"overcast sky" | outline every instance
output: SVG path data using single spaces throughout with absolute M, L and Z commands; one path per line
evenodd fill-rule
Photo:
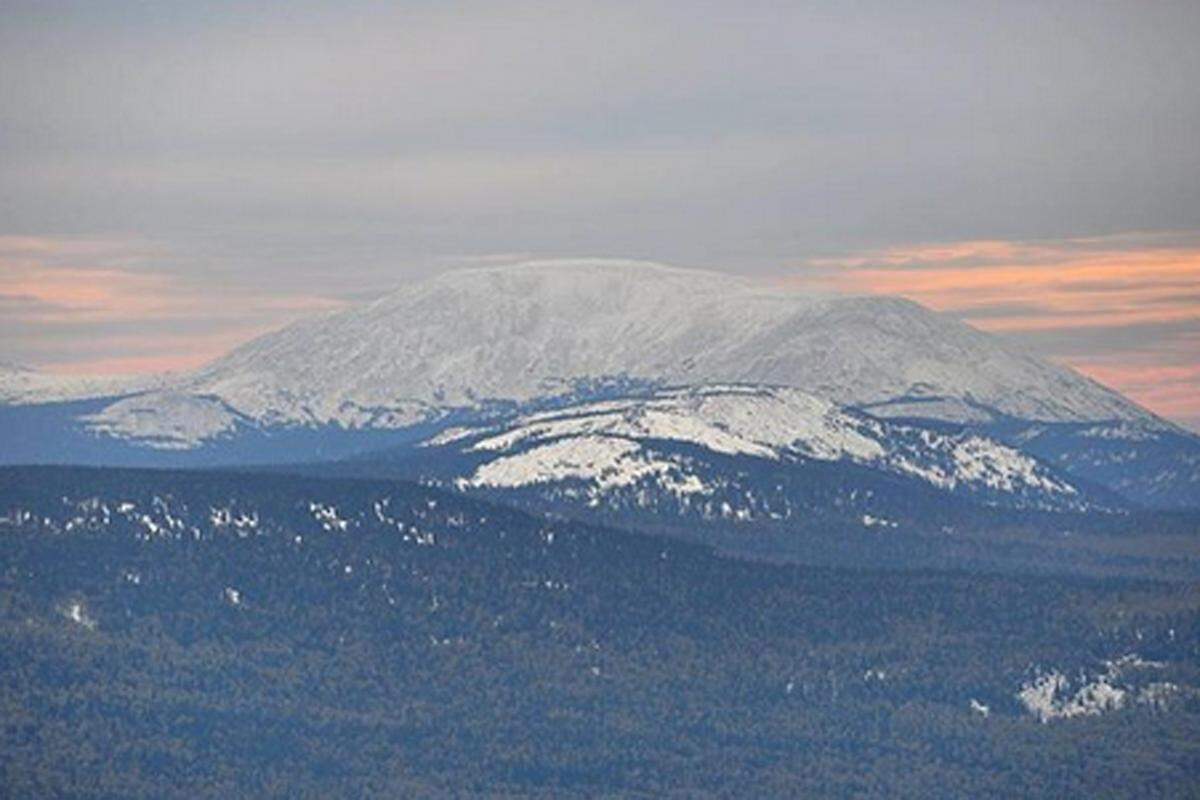
M 136 370 L 189 366 L 298 315 L 348 302 L 455 265 L 525 257 L 590 256 L 641 258 L 863 291 L 899 292 L 1003 334 L 1111 383 L 1166 415 L 1200 423 L 1200 2 L 796 2 L 403 2 L 0 2 L 0 357 L 58 370 Z

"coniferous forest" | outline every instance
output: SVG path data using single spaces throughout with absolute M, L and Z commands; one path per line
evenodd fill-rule
M 728 557 L 703 544 L 534 515 L 416 484 L 259 474 L 15 468 L 0 471 L 0 720 L 0 785 L 13 797 L 488 796 L 1191 796 L 1197 791 L 1200 759 L 1200 595 L 1190 581 L 1155 581 L 1114 570 L 1052 575 L 1005 570 L 812 566 Z

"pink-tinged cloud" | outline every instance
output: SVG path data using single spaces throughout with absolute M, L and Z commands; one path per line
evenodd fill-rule
M 127 262 L 148 257 L 155 253 L 161 253 L 161 249 L 146 241 L 138 238 L 125 236 L 109 238 L 70 238 L 0 235 L 0 254 L 7 259 L 29 258 L 51 262 L 66 258 L 84 258 L 100 264 L 113 261 Z
M 127 375 L 149 373 L 179 372 L 197 368 L 223 355 L 236 346 L 277 326 L 261 325 L 248 327 L 239 326 L 231 330 L 211 335 L 195 335 L 155 336 L 148 342 L 145 337 L 126 336 L 116 337 L 104 337 L 97 343 L 104 352 L 117 355 L 82 354 L 77 360 L 61 361 L 44 370 L 57 374 L 94 375 Z
M 1045 353 L 1123 392 L 1160 414 L 1177 419 L 1200 420 L 1200 261 L 1200 234 L 1147 235 L 1031 242 L 971 241 L 902 246 L 807 262 L 801 280 L 846 292 L 902 295 L 940 311 L 952 312 L 980 328 L 1013 336 L 1036 337 Z M 1093 352 L 1057 351 L 1053 341 L 1057 333 L 1063 343 L 1085 336 L 1105 339 Z M 1156 331 L 1150 340 L 1145 331 Z
M 1200 389 L 1200 364 L 1189 366 L 1126 365 L 1122 364 L 1094 363 L 1084 360 L 1077 360 L 1074 367 L 1105 385 L 1120 386 L 1127 395 L 1146 406 L 1169 418 L 1200 422 L 1200 407 L 1197 402 L 1197 396 Z
M 155 259 L 164 252 L 139 241 L 71 240 L 0 236 L 0 300 L 8 330 L 17 330 L 25 340 L 25 351 L 40 352 L 38 337 L 60 349 L 39 360 L 41 368 L 54 372 L 105 374 L 186 370 L 217 357 L 242 342 L 305 314 L 342 307 L 341 300 L 297 293 L 264 294 L 236 287 L 196 285 L 155 269 Z
M 32 319 L 44 321 L 69 318 L 98 320 L 143 317 L 169 311 L 172 302 L 170 282 L 163 276 L 141 274 L 111 269 L 48 269 L 40 265 L 14 264 L 0 261 L 0 294 L 31 299 L 39 305 L 41 311 L 31 314 Z
M 1043 353 L 1069 364 L 1170 418 L 1200 422 L 1200 234 L 1165 237 L 1142 235 L 1042 242 L 971 241 L 897 247 L 806 262 L 802 280 L 842 291 L 901 295 L 964 318 L 978 327 L 1017 337 L 1036 338 Z M 184 282 L 154 267 L 165 251 L 136 238 L 76 240 L 0 236 L 0 308 L 27 340 L 27 350 L 41 352 L 40 335 L 60 349 L 36 362 L 50 371 L 81 373 L 121 373 L 191 369 L 218 356 L 245 340 L 301 316 L 342 306 L 340 300 L 298 293 L 273 293 Z M 1102 344 L 1066 347 L 1063 343 L 1101 334 Z

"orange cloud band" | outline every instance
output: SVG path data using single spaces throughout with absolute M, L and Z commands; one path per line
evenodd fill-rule
M 983 329 L 1008 333 L 1051 333 L 1085 329 L 1109 329 L 1116 332 L 1134 326 L 1171 328 L 1173 335 L 1150 345 L 1130 339 L 1105 354 L 1060 356 L 1061 360 L 1131 396 L 1162 414 L 1200 420 L 1200 314 L 1200 236 L 1175 236 L 1165 244 L 1158 235 L 1125 236 L 1029 243 L 987 240 L 899 247 L 807 262 L 799 280 L 843 291 L 901 295 L 938 310 L 955 313 Z
M 98 333 L 77 333 L 77 359 L 70 352 L 55 358 L 48 368 L 58 372 L 103 374 L 189 369 L 214 358 L 244 340 L 307 313 L 341 307 L 343 301 L 303 294 L 266 294 L 213 286 L 202 288 L 188 284 L 167 273 L 154 271 L 154 258 L 163 252 L 134 239 L 127 242 L 62 240 L 25 237 L 0 237 L 0 298 L 7 320 L 37 330 L 53 332 L 100 330 L 105 323 L 159 323 L 156 335 L 135 337 Z M 191 333 L 163 333 L 173 321 L 206 321 L 207 331 Z M 107 355 L 95 356 L 103 348 Z

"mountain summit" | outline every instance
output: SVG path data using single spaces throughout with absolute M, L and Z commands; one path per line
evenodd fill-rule
M 620 401 L 634 412 L 658 390 L 732 385 L 796 391 L 847 412 L 918 425 L 926 447 L 941 429 L 956 429 L 1017 450 L 1086 483 L 1106 487 L 1135 502 L 1174 507 L 1200 504 L 1200 438 L 1174 428 L 1124 397 L 1066 368 L 1032 356 L 998 338 L 902 298 L 822 294 L 781 284 L 635 261 L 572 260 L 451 271 L 401 288 L 372 302 L 304 320 L 254 340 L 196 372 L 148 383 L 71 381 L 68 387 L 23 371 L 0 380 L 0 418 L 14 431 L 6 458 L 19 463 L 84 459 L 87 463 L 182 464 L 274 463 L 331 459 L 412 442 L 452 425 L 494 425 L 540 410 L 581 408 L 586 402 Z M 38 412 L 38 394 L 59 404 Z M 922 451 L 921 464 L 941 456 Z
M 992 413 L 1046 421 L 1145 419 L 1150 415 L 1117 394 L 1069 370 L 1021 353 L 997 338 L 901 298 L 821 295 L 711 272 L 677 269 L 643 261 L 533 261 L 522 265 L 453 271 L 404 287 L 376 301 L 298 323 L 248 343 L 194 375 L 182 388 L 189 393 L 214 397 L 256 421 L 362 426 L 403 424 L 426 415 L 429 409 L 471 407 L 491 401 L 520 401 L 573 392 L 582 382 L 616 379 L 671 385 L 719 382 L 760 383 L 798 388 L 844 405 L 884 407 L 920 399 L 933 417 L 961 419 Z

